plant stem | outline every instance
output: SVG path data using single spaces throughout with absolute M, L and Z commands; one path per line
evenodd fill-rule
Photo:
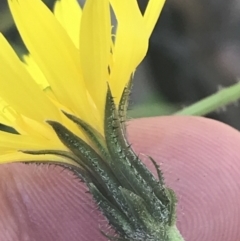
M 240 99 L 240 82 L 229 87 L 227 87 L 210 96 L 203 99 L 198 102 L 187 107 L 175 113 L 174 115 L 195 115 L 200 116 L 205 115 L 209 113 L 234 102 Z
M 184 240 L 176 226 L 175 225 L 171 227 L 170 226 L 168 233 L 168 237 L 169 239 L 167 240 L 172 241 L 184 241 Z

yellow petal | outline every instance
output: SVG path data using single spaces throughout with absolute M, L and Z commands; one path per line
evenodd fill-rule
M 16 24 L 23 40 L 31 54 L 45 76 L 59 102 L 71 108 L 73 112 L 79 115 L 83 119 L 91 123 L 93 114 L 87 98 L 86 89 L 80 70 L 80 60 L 78 51 L 64 29 L 51 12 L 40 0 L 9 0 L 8 2 Z
M 165 2 L 165 0 L 149 0 L 147 7 L 144 14 L 144 20 L 146 27 L 147 34 L 150 36 L 156 23 L 158 19 Z
M 57 163 L 70 164 L 75 166 L 78 165 L 74 162 L 65 158 L 59 157 L 61 156 L 51 155 L 30 155 L 19 152 L 11 152 L 9 153 L 8 153 L 0 155 L 0 164 L 18 162 L 38 162 Z
M 111 32 L 110 9 L 109 0 L 103 0 L 99 1 L 93 0 L 87 0 L 84 6 L 81 23 L 80 44 L 80 52 L 82 69 L 85 81 L 87 88 L 95 103 L 97 107 L 101 112 L 103 118 L 104 109 L 108 78 L 108 71 L 110 51 L 111 37 Z
M 24 66 L 27 70 L 34 80 L 44 92 L 51 100 L 55 100 L 56 102 L 56 97 L 53 92 L 51 87 L 41 70 L 34 60 L 32 56 L 29 54 L 23 56 L 23 62 Z
M 17 112 L 7 103 L 2 99 L 0 97 L 0 123 L 4 124 L 13 128 L 19 133 L 25 135 L 29 135 L 33 137 L 43 137 L 50 140 L 58 140 L 54 132 L 51 127 L 44 122 L 44 123 L 39 122 L 25 116 Z M 60 114 L 63 122 L 66 118 L 61 112 Z M 46 119 L 50 119 L 47 116 Z
M 67 150 L 61 142 L 56 138 L 56 141 L 52 140 L 48 140 L 44 138 L 38 138 L 31 136 L 20 135 L 8 133 L 6 132 L 0 131 L 0 148 L 4 148 L 6 150 L 12 150 L 10 149 L 17 150 L 49 150 L 53 149 L 58 150 Z
M 0 97 L 0 123 L 15 128 L 16 114 L 15 110 L 13 110 L 13 108 L 2 99 Z
M 27 70 L 32 77 L 40 87 L 43 90 L 48 89 L 46 88 L 50 87 L 50 86 L 47 80 L 39 67 L 34 60 L 31 55 L 27 55 L 23 56 L 24 63 Z
M 112 6 L 118 23 L 117 28 L 114 50 L 113 55 L 114 53 L 113 60 L 114 62 L 113 67 L 111 70 L 110 85 L 116 104 L 118 104 L 122 94 L 124 88 L 127 84 L 130 78 L 131 74 L 144 57 L 146 53 L 148 45 L 148 35 L 147 37 L 144 21 L 136 0 L 109 0 Z
M 3 100 L 17 111 L 24 115 L 37 121 L 42 122 L 46 120 L 46 118 L 51 119 L 60 120 L 59 112 L 56 107 L 52 104 L 50 100 L 46 98 L 41 90 L 34 81 L 24 67 L 22 63 L 19 59 L 2 34 L 0 34 L 0 74 L 0 95 Z
M 54 13 L 56 17 L 61 24 L 67 32 L 68 34 L 71 38 L 76 47 L 79 48 L 79 34 L 82 11 L 79 4 L 76 0 L 57 0 L 55 4 L 54 9 Z

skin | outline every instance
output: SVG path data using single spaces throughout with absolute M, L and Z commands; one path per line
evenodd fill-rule
M 229 241 L 238 240 L 240 236 L 239 222 L 240 218 L 240 209 L 239 205 L 240 195 L 240 135 L 238 131 L 220 122 L 197 117 L 160 117 L 158 118 L 140 119 L 128 122 L 128 135 L 130 142 L 137 153 L 143 153 L 151 156 L 160 164 L 165 176 L 167 185 L 176 191 L 178 198 L 177 225 L 186 241 Z M 98 210 L 84 184 L 74 177 L 72 173 L 60 167 L 45 165 L 6 164 L 0 167 L 0 240 L 9 241 L 68 241 L 107 241 L 100 233 L 98 229 L 109 230 L 107 222 Z M 155 170 L 145 155 L 139 155 L 150 169 Z

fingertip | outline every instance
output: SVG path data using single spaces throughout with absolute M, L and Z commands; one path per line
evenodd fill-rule
M 18 241 L 25 240 L 48 241 L 53 240 L 64 241 L 68 240 L 75 241 L 88 241 L 93 239 L 93 237 L 100 241 L 105 240 L 100 233 L 100 228 L 104 229 L 107 225 L 107 223 L 96 206 L 84 183 L 83 183 L 70 172 L 61 167 L 52 165 L 20 164 L 7 164 L 0 167 L 0 192 L 1 196 L 0 201 L 0 240 Z

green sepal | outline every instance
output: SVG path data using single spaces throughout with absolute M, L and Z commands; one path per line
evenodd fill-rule
M 36 155 L 55 155 L 59 156 L 64 157 L 73 161 L 76 163 L 83 165 L 83 164 L 79 158 L 75 155 L 72 153 L 66 151 L 54 150 L 19 150 L 19 151 L 27 154 Z
M 120 123 L 124 123 L 126 121 L 127 113 L 129 102 L 129 98 L 131 91 L 133 83 L 132 78 L 131 78 L 127 85 L 124 89 L 118 106 L 118 114 L 120 122 Z M 124 133 L 125 131 L 125 125 L 123 125 Z
M 136 240 L 149 241 L 167 240 L 167 238 L 166 227 L 164 223 L 160 223 L 156 221 L 153 217 L 148 211 L 146 204 L 142 198 L 126 189 L 122 188 L 121 189 L 128 203 L 131 208 L 131 210 L 136 219 L 139 220 L 139 228 L 141 229 L 141 233 L 137 234 L 137 236 Z
M 66 164 L 67 168 L 74 172 L 79 178 L 85 182 L 98 206 L 118 234 L 120 238 L 106 236 L 111 240 L 138 241 L 174 241 L 167 238 L 174 237 L 171 227 L 175 227 L 176 217 L 176 198 L 174 192 L 165 185 L 163 175 L 157 163 L 150 157 L 149 158 L 157 170 L 158 179 L 149 171 L 134 152 L 128 142 L 125 136 L 125 128 L 124 121 L 122 121 L 121 113 L 116 107 L 110 89 L 108 89 L 106 99 L 104 125 L 104 137 L 99 134 L 94 128 L 80 119 L 68 113 L 63 113 L 83 131 L 88 139 L 88 143 L 84 141 L 61 124 L 55 121 L 47 121 L 63 144 L 67 147 L 69 151 L 48 150 L 42 151 L 33 151 L 23 150 L 25 153 L 37 155 L 51 154 L 70 159 L 77 163 L 76 167 Z M 125 105 L 127 94 L 122 99 L 120 105 Z
M 94 198 L 98 205 L 101 210 L 107 218 L 109 222 L 115 229 L 118 233 L 119 235 L 126 234 L 127 236 L 131 236 L 134 232 L 134 228 L 133 228 L 124 214 L 117 209 L 116 208 L 112 203 L 107 200 L 97 188 L 93 183 L 87 183 L 87 185 Z
M 104 137 L 96 130 L 91 126 L 89 124 L 73 115 L 70 114 L 63 111 L 64 114 L 72 121 L 76 124 L 77 124 L 80 129 L 83 130 L 89 139 L 96 148 L 96 150 L 100 152 L 100 155 L 106 159 L 104 160 L 108 160 L 109 158 L 109 154 L 106 146 Z
M 136 169 L 131 161 L 128 146 L 126 149 L 124 144 L 123 139 L 124 134 L 118 116 L 110 89 L 108 89 L 106 101 L 105 112 L 105 128 L 104 126 L 105 133 L 105 137 L 109 153 L 114 161 L 115 169 L 113 169 L 115 175 L 118 175 L 118 178 L 123 187 L 129 190 L 138 195 L 147 203 L 147 207 L 152 216 L 161 222 L 168 222 L 169 212 L 166 206 L 162 202 L 161 200 L 157 198 L 153 190 L 146 181 Z
M 169 226 L 173 226 L 176 225 L 176 210 L 177 198 L 174 191 L 172 189 L 168 188 L 165 189 L 165 190 L 167 197 L 168 195 L 169 202 L 167 206 L 170 215 L 169 216 L 168 224 Z
M 94 149 L 81 139 L 70 131 L 65 127 L 59 123 L 54 121 L 47 121 L 52 127 L 55 131 L 59 138 L 65 146 L 69 148 L 69 150 L 77 156 L 85 164 L 84 168 L 94 176 L 96 180 L 94 184 L 109 200 L 116 204 L 119 209 L 126 215 L 129 215 L 128 209 L 121 192 L 119 189 L 120 184 L 111 169 L 108 165 Z

